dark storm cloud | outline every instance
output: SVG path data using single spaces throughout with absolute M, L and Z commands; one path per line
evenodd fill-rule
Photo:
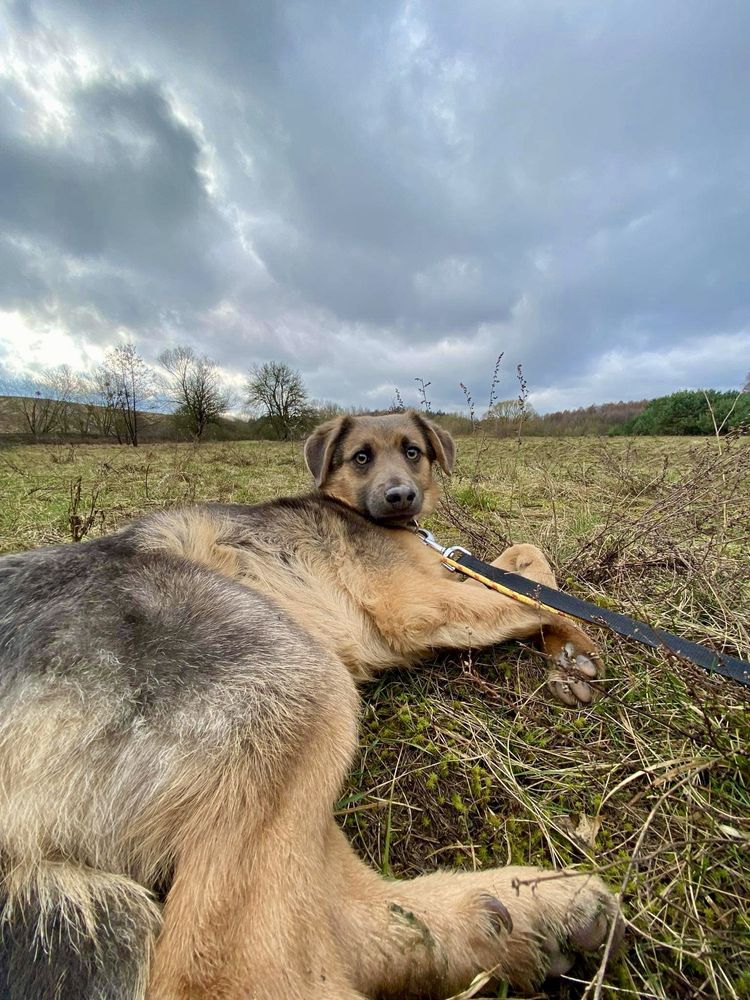
M 53 144 L 11 134 L 3 135 L 4 149 L 0 164 L 0 211 L 6 233 L 43 244 L 48 243 L 72 257 L 84 261 L 102 260 L 111 266 L 159 275 L 166 288 L 177 278 L 180 293 L 197 305 L 213 301 L 218 291 L 218 276 L 203 260 L 197 269 L 195 248 L 222 239 L 222 226 L 207 196 L 198 168 L 199 149 L 191 131 L 173 119 L 166 102 L 151 82 L 100 79 L 69 96 L 72 121 L 67 139 Z
M 316 395 L 361 403 L 382 403 L 417 375 L 432 379 L 441 404 L 461 404 L 458 379 L 485 385 L 497 353 L 507 351 L 502 392 L 515 393 L 514 365 L 522 361 L 542 406 L 646 395 L 711 378 L 716 386 L 736 383 L 750 364 L 750 299 L 743 265 L 750 255 L 750 119 L 746 97 L 750 90 L 750 7 L 742 0 L 717 5 L 637 2 L 624 5 L 494 2 L 442 3 L 176 2 L 87 3 L 62 0 L 16 7 L 17 59 L 6 79 L 0 199 L 6 233 L 2 301 L 33 314 L 41 298 L 55 301 L 63 318 L 93 309 L 92 338 L 105 338 L 109 324 L 145 338 L 156 354 L 167 340 L 192 339 L 232 370 L 269 357 L 283 357 L 302 369 Z M 47 52 L 57 68 L 48 89 L 59 92 L 67 119 L 59 134 L 24 128 L 23 104 L 41 100 L 18 65 Z M 74 53 L 85 53 L 92 64 L 80 72 Z

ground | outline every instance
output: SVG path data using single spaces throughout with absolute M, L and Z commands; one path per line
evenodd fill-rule
M 447 656 L 419 671 L 391 673 L 365 689 L 361 754 L 337 813 L 360 853 L 384 873 L 407 877 L 441 866 L 469 869 L 508 863 L 572 864 L 598 871 L 620 893 L 629 928 L 626 956 L 602 976 L 595 966 L 583 969 L 538 996 L 733 1000 L 750 997 L 750 761 L 750 698 L 746 690 L 613 636 L 599 633 L 608 669 L 602 699 L 584 711 L 569 711 L 552 702 L 544 689 L 545 663 L 535 651 L 513 643 L 475 656 Z M 511 542 L 532 541 L 547 551 L 563 586 L 575 594 L 750 659 L 750 442 L 709 439 L 537 439 L 500 441 L 478 436 L 459 441 L 459 465 L 429 526 L 442 541 L 460 542 L 481 557 L 493 556 Z M 298 444 L 246 442 L 202 445 L 159 445 L 136 449 L 98 445 L 14 446 L 0 451 L 0 552 L 99 535 L 148 510 L 178 503 L 209 500 L 251 502 L 307 489 L 309 482 Z M 461 996 L 486 996 L 479 983 Z

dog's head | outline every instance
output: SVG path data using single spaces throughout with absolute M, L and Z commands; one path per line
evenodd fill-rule
M 379 416 L 340 417 L 319 426 L 305 443 L 305 459 L 318 487 L 327 494 L 337 498 L 377 521 L 392 523 L 407 522 L 433 509 L 437 498 L 437 488 L 432 475 L 433 462 L 437 462 L 447 474 L 451 472 L 455 454 L 454 442 L 447 432 L 417 412 Z

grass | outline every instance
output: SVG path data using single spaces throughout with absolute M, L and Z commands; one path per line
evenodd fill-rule
M 361 854 L 385 873 L 407 877 L 442 866 L 472 869 L 513 862 L 579 866 L 600 872 L 621 895 L 629 929 L 627 953 L 607 974 L 584 967 L 538 996 L 733 1000 L 750 998 L 750 759 L 750 698 L 744 689 L 612 636 L 599 634 L 608 668 L 603 697 L 584 712 L 571 712 L 551 703 L 544 690 L 545 665 L 535 651 L 515 643 L 472 655 L 447 655 L 420 671 L 387 674 L 364 690 L 361 753 L 336 812 Z M 534 541 L 549 554 L 563 586 L 581 596 L 740 656 L 750 657 L 750 449 L 747 441 L 668 439 L 531 439 L 516 441 L 461 440 L 459 465 L 437 513 L 426 523 L 442 541 L 462 542 L 480 556 L 492 556 L 512 541 Z M 137 450 L 96 445 L 6 448 L 0 456 L 0 550 L 4 552 L 96 535 L 152 508 L 199 500 L 252 502 L 308 488 L 299 446 L 257 442 L 203 445 L 159 445 Z

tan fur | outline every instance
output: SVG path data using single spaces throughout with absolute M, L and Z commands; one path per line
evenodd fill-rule
M 306 458 L 322 494 L 338 502 L 306 498 L 251 509 L 208 507 L 160 512 L 134 526 L 137 551 L 174 561 L 176 595 L 190 566 L 207 618 L 234 586 L 236 608 L 221 606 L 227 628 L 256 612 L 239 599 L 243 593 L 265 594 L 280 611 L 267 614 L 266 630 L 291 643 L 285 659 L 266 665 L 259 690 L 234 666 L 195 708 L 175 710 L 167 740 L 151 747 L 146 733 L 133 732 L 113 764 L 95 774 L 89 752 L 111 725 L 118 705 L 77 699 L 76 690 L 23 690 L 0 730 L 0 773 L 6 808 L 15 812 L 0 828 L 0 850 L 47 877 L 43 897 L 68 880 L 67 907 L 78 912 L 85 930 L 99 881 L 106 878 L 111 899 L 171 879 L 150 972 L 149 1000 L 336 1000 L 451 996 L 485 968 L 525 989 L 566 968 L 567 954 L 599 947 L 616 912 L 614 901 L 598 878 L 571 873 L 540 881 L 537 869 L 498 869 L 469 874 L 438 872 L 403 884 L 382 879 L 355 857 L 331 813 L 355 751 L 358 703 L 354 682 L 395 665 L 413 665 L 442 648 L 478 648 L 510 639 L 541 636 L 551 657 L 568 644 L 573 653 L 595 657 L 592 640 L 570 624 L 449 574 L 409 528 L 411 508 L 390 510 L 385 494 L 394 484 L 414 492 L 422 514 L 436 502 L 433 464 L 450 473 L 454 451 L 450 436 L 417 414 L 379 418 L 341 418 L 318 429 L 306 445 Z M 496 563 L 554 587 L 554 575 L 540 550 L 522 544 L 506 551 Z M 167 571 L 160 567 L 147 600 L 173 602 Z M 27 874 L 8 882 L 10 908 L 38 876 Z M 146 893 L 143 899 L 148 954 L 155 914 Z M 259 719 L 244 733 L 226 721 L 243 713 Z M 371 457 L 364 465 L 355 458 L 364 448 Z M 252 647 L 236 653 L 253 663 Z M 50 820 L 50 802 L 61 804 Z

